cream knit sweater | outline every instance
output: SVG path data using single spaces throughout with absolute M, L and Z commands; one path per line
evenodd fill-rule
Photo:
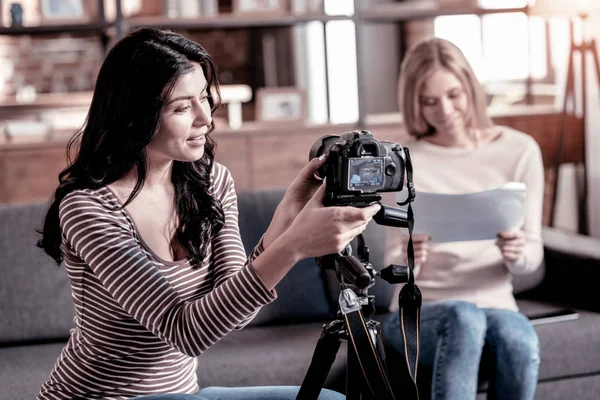
M 518 310 L 512 292 L 511 274 L 527 274 L 538 268 L 543 258 L 543 249 L 541 234 L 544 175 L 541 153 L 538 145 L 532 137 L 508 127 L 501 127 L 503 133 L 499 138 L 476 149 L 453 148 L 435 145 L 423 140 L 412 139 L 402 144 L 409 148 L 414 168 L 414 180 L 418 198 L 418 191 L 452 194 L 476 192 L 496 188 L 510 181 L 525 183 L 527 188 L 526 196 L 525 221 L 522 228 L 526 237 L 524 259 L 515 263 L 505 263 L 494 240 L 431 244 L 427 260 L 417 272 L 417 282 L 422 292 L 424 302 L 453 299 L 469 301 L 481 307 L 500 308 Z M 388 262 L 398 262 L 405 250 L 399 243 L 399 229 L 388 227 Z

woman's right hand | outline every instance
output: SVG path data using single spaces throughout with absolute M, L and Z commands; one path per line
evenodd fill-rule
M 297 260 L 341 252 L 355 237 L 362 233 L 373 216 L 380 210 L 381 206 L 376 204 L 363 208 L 347 206 L 336 206 L 326 207 L 322 204 L 325 192 L 325 183 L 324 181 L 305 206 L 296 217 L 289 228 L 285 231 L 282 237 L 286 242 L 288 249 L 293 251 L 296 256 Z
M 418 268 L 422 266 L 426 262 L 429 250 L 429 245 L 431 238 L 431 236 L 427 234 L 414 234 L 412 237 L 413 243 L 414 255 L 414 259 L 415 267 Z M 402 235 L 402 244 L 404 251 L 404 253 L 406 256 L 409 237 L 408 235 Z

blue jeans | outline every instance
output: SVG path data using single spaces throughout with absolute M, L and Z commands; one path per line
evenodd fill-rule
M 540 358 L 538 335 L 528 319 L 521 313 L 509 310 L 480 308 L 469 302 L 452 300 L 424 303 L 421 309 L 419 364 L 433 369 L 431 395 L 432 399 L 466 400 L 476 398 L 478 385 L 479 368 L 484 346 L 486 350 L 485 358 L 490 370 L 490 386 L 488 391 L 490 398 L 524 400 L 533 399 L 537 382 Z M 403 353 L 402 336 L 400 330 L 398 313 L 396 312 L 384 323 L 383 332 L 386 339 L 394 348 Z
M 299 386 L 254 386 L 252 387 L 209 387 L 202 389 L 196 394 L 162 394 L 145 396 L 136 398 L 136 400 L 295 400 L 299 389 Z M 317 400 L 342 400 L 346 397 L 339 393 L 323 388 Z

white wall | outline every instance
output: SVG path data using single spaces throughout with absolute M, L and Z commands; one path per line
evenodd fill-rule
M 600 238 L 600 83 L 597 79 L 594 64 L 590 56 L 588 58 L 588 69 L 589 73 L 587 85 L 588 93 L 588 107 L 586 115 L 587 131 L 586 139 L 587 143 L 588 183 L 588 191 L 589 195 L 588 199 L 589 221 L 590 232 L 591 236 Z M 600 14 L 591 18 L 588 25 L 590 35 L 595 38 L 597 46 L 597 51 L 600 51 Z
M 362 75 L 363 81 L 365 114 L 371 114 L 394 112 L 398 112 L 397 93 L 397 82 L 399 70 L 400 44 L 399 24 L 395 23 L 375 23 L 373 24 L 363 24 L 361 51 L 361 60 L 363 71 Z M 390 0 L 369 0 L 364 2 L 363 7 L 390 2 Z

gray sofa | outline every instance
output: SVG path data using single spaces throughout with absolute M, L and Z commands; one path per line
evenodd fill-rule
M 72 323 L 73 308 L 70 297 L 70 289 L 64 268 L 59 268 L 34 245 L 37 238 L 35 230 L 39 226 L 45 208 L 44 204 L 0 205 L 0 384 L 0 400 L 22 400 L 35 398 L 40 386 L 47 377 L 69 333 Z M 518 279 L 515 283 L 520 305 L 526 313 L 534 313 L 557 304 L 566 304 L 579 309 L 580 317 L 576 320 L 537 326 L 542 348 L 540 379 L 536 399 L 596 399 L 600 390 L 600 303 L 595 295 L 600 277 L 600 245 L 596 240 L 549 230 L 544 230 L 546 265 L 538 274 Z M 335 286 L 332 275 L 317 268 L 312 260 L 302 260 L 278 286 L 279 299 L 263 309 L 248 328 L 231 334 L 199 357 L 198 377 L 202 386 L 219 385 L 227 386 L 301 384 L 309 364 L 324 322 L 331 320 L 332 314 L 331 288 Z M 257 243 L 283 193 L 279 191 L 239 193 L 240 227 L 245 245 L 248 251 Z M 371 252 L 371 260 L 376 268 L 382 266 L 384 242 L 383 229 L 373 223 L 365 233 Z M 346 350 L 343 344 L 326 382 L 327 387 L 344 391 Z M 385 282 L 378 282 L 369 292 L 375 294 L 378 313 L 374 318 L 380 320 L 385 318 L 394 288 Z M 429 371 L 422 367 L 419 373 L 422 398 L 428 398 Z M 398 375 L 399 356 L 388 348 L 388 363 L 393 377 Z M 480 398 L 484 398 L 485 380 L 483 375 Z

